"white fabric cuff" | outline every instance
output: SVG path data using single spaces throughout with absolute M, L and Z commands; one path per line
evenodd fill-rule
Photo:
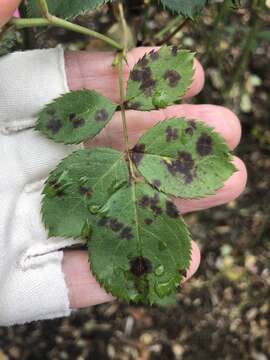
M 54 49 L 18 52 L 0 58 L 0 175 L 0 325 L 7 325 L 19 324 L 36 320 L 53 318 L 70 315 L 68 292 L 62 269 L 63 248 L 79 242 L 71 239 L 54 238 L 48 239 L 47 232 L 42 224 L 40 212 L 42 186 L 48 174 L 59 161 L 78 148 L 78 146 L 68 146 L 54 143 L 31 129 L 36 120 L 37 113 L 49 102 L 55 98 L 69 91 L 65 74 L 64 53 L 60 46 Z

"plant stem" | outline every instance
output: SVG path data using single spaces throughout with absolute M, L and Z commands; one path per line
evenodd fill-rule
M 186 18 L 185 20 L 178 25 L 176 29 L 162 40 L 158 45 L 160 45 L 160 46 L 168 43 L 182 28 L 186 25 L 189 20 L 189 18 Z
M 181 15 L 180 15 L 175 18 L 174 18 L 163 28 L 155 35 L 155 38 L 158 40 L 162 38 L 163 38 L 168 32 L 173 30 L 178 23 L 179 25 L 179 21 L 182 20 L 183 16 Z
M 112 39 L 95 31 L 79 25 L 70 22 L 60 18 L 51 15 L 49 19 L 42 18 L 24 19 L 13 18 L 12 23 L 19 29 L 30 27 L 51 26 L 49 25 L 60 27 L 85 35 L 94 37 L 101 40 L 119 50 L 123 50 L 122 46 Z
M 120 101 L 121 112 L 123 131 L 124 138 L 126 153 L 127 153 L 130 171 L 132 178 L 134 179 L 136 178 L 132 160 L 130 152 L 129 139 L 128 134 L 126 117 L 125 108 L 125 95 L 123 77 L 123 64 L 124 54 L 122 53 L 120 54 L 119 54 L 117 59 L 118 69 L 118 75 L 120 92 L 120 96 L 121 102 Z
M 128 28 L 124 13 L 123 4 L 119 2 L 118 7 L 120 19 L 121 24 L 123 32 L 123 39 L 124 51 L 125 49 L 125 52 L 129 45 L 128 42 L 129 44 L 128 32 Z
M 244 45 L 243 50 L 237 62 L 236 63 L 231 76 L 230 81 L 227 88 L 225 92 L 225 96 L 229 96 L 230 93 L 235 83 L 238 83 L 241 78 L 252 53 L 252 48 L 254 41 L 256 38 L 258 34 L 260 27 L 260 23 L 259 18 L 256 11 L 255 5 L 251 9 L 251 11 L 250 28 Z M 256 5 L 256 0 L 252 3 Z
M 46 0 L 38 0 L 38 4 L 43 15 L 46 19 L 50 20 L 51 15 L 50 15 L 48 7 Z

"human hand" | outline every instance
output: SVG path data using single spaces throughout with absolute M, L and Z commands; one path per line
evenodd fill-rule
M 231 149 L 236 147 L 240 139 L 241 132 L 239 120 L 229 109 L 212 105 L 190 105 L 184 104 L 171 107 L 165 110 L 146 113 L 141 113 L 137 111 L 127 111 L 127 119 L 131 143 L 135 143 L 142 133 L 153 126 L 157 122 L 173 116 L 184 116 L 188 118 L 199 118 L 221 134 Z M 93 89 L 114 100 L 118 100 L 117 76 L 115 71 L 111 66 L 113 59 L 113 53 L 66 52 L 65 57 L 65 63 L 67 80 L 70 90 L 77 90 L 83 88 Z M 90 273 L 87 254 L 82 251 L 65 251 L 62 265 L 66 283 L 69 290 L 68 294 L 71 308 L 80 308 L 108 301 L 112 299 L 97 283 Z M 234 162 L 239 171 L 235 173 L 217 193 L 217 194 L 207 198 L 196 200 L 177 200 L 176 204 L 181 212 L 185 213 L 196 210 L 204 209 L 225 203 L 234 199 L 243 191 L 246 181 L 246 169 L 240 159 L 235 158 Z M 121 141 L 122 126 L 119 114 L 116 114 L 112 122 L 92 141 L 87 146 L 108 146 L 121 149 L 123 145 Z M 202 89 L 204 82 L 204 74 L 201 65 L 196 61 L 196 70 L 193 83 L 186 97 L 194 96 Z M 19 1 L 1 1 L 0 24 L 6 22 L 9 16 L 13 14 Z M 186 278 L 191 277 L 199 266 L 200 254 L 197 245 L 193 242 L 192 262 Z M 129 55 L 130 69 L 144 53 L 150 49 L 133 49 Z M 128 67 L 125 67 L 125 80 L 128 76 Z

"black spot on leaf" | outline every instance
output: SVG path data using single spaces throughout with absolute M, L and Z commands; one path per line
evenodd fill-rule
M 140 90 L 143 91 L 143 92 L 146 97 L 150 97 L 153 96 L 156 85 L 156 80 L 150 78 L 145 81 L 143 81 L 140 87 Z
M 119 231 L 123 228 L 123 224 L 122 224 L 116 219 L 110 219 L 108 225 L 114 232 L 118 232 Z
M 141 103 L 137 102 L 132 102 L 128 104 L 128 108 L 131 109 L 135 110 L 140 109 L 141 105 Z
M 149 60 L 146 58 L 146 54 L 138 61 L 137 65 L 143 68 L 147 66 L 149 64 Z
M 76 118 L 78 119 L 74 119 L 72 122 L 74 128 L 79 128 L 85 125 L 85 120 L 82 118 Z
M 154 212 L 155 216 L 161 215 L 162 213 L 162 209 L 159 205 L 158 207 L 160 201 L 159 200 L 159 195 L 156 193 L 150 200 L 150 209 Z
M 142 208 L 147 208 L 150 204 L 150 198 L 146 195 L 144 195 L 139 201 L 139 206 Z
M 69 116 L 69 120 L 72 122 L 76 117 L 76 113 L 70 113 Z
M 150 55 L 151 60 L 156 61 L 154 60 L 158 60 L 160 56 L 158 52 L 153 50 L 154 51 L 151 51 L 149 55 Z
M 166 213 L 169 217 L 173 218 L 177 218 L 179 215 L 178 209 L 177 208 L 174 203 L 170 201 L 166 201 Z
M 145 148 L 145 144 L 136 144 L 134 148 L 133 147 L 132 155 L 132 159 L 134 163 L 138 166 L 142 159 L 144 155 Z
M 63 189 L 58 189 L 56 192 L 56 196 L 58 197 L 62 197 L 66 194 L 65 193 Z
M 147 225 L 151 225 L 153 222 L 153 220 L 149 218 L 148 218 L 144 220 L 144 223 Z
M 210 154 L 212 150 L 213 145 L 212 142 L 212 138 L 207 134 L 205 133 L 201 135 L 198 140 L 196 146 L 197 151 L 200 156 L 206 156 Z
M 59 131 L 62 127 L 62 123 L 60 119 L 52 118 L 48 121 L 47 125 L 47 129 L 51 131 L 54 134 L 58 133 Z
M 153 179 L 152 184 L 153 186 L 158 189 L 161 187 L 161 183 L 160 180 L 156 180 L 158 179 L 154 180 Z
M 130 75 L 130 79 L 137 82 L 142 81 L 143 77 L 142 76 L 143 72 L 141 70 L 137 70 L 135 69 L 131 71 Z
M 120 234 L 121 239 L 131 240 L 133 237 L 132 231 L 131 227 L 127 226 L 123 228 Z
M 189 122 L 188 120 L 188 126 L 185 130 L 185 133 L 188 135 L 192 136 L 197 127 L 195 122 L 194 120 L 190 120 Z
M 169 142 L 174 141 L 172 140 L 177 140 L 179 138 L 178 133 L 178 129 L 174 128 L 173 128 L 170 126 L 169 125 L 166 129 L 166 141 Z
M 106 121 L 108 119 L 109 115 L 106 109 L 99 109 L 101 110 L 97 110 L 95 114 L 95 119 L 97 122 Z
M 152 272 L 152 264 L 150 260 L 148 258 L 140 256 L 140 257 L 133 258 L 130 262 L 130 270 L 134 276 L 135 276 L 139 277 Z
M 189 183 L 193 181 L 192 171 L 194 167 L 194 161 L 192 158 L 191 154 L 187 152 L 179 152 L 178 155 L 177 159 L 169 163 L 165 162 L 169 172 L 174 176 L 178 173 L 184 175 L 186 183 Z
M 109 221 L 108 217 L 104 216 L 98 221 L 98 225 L 101 226 L 105 226 L 108 222 Z
M 55 115 L 56 114 L 56 110 L 54 108 L 50 108 L 46 110 L 46 113 L 49 115 Z
M 186 269 L 182 269 L 179 271 L 180 273 L 183 277 L 187 277 L 187 270 Z
M 89 197 L 91 197 L 92 193 L 89 189 L 83 186 L 80 186 L 79 189 L 79 193 L 84 196 Z
M 174 87 L 176 87 L 178 84 L 181 78 L 181 77 L 177 71 L 175 70 L 167 70 L 163 77 L 163 78 L 169 82 L 169 86 Z

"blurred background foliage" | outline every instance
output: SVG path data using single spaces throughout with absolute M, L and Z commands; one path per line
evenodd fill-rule
M 213 0 L 208 2 L 201 12 L 192 13 L 192 18 L 171 12 L 158 1 L 125 0 L 125 6 L 131 46 L 153 46 L 165 43 L 181 46 L 195 51 L 206 72 L 205 89 L 191 102 L 217 104 L 228 107 L 238 115 L 243 127 L 243 139 L 236 153 L 248 164 L 249 182 L 245 193 L 238 199 L 226 205 L 203 212 L 190 214 L 186 218 L 192 231 L 193 237 L 200 245 L 202 253 L 202 262 L 199 270 L 192 280 L 185 284 L 178 296 L 178 306 L 166 309 L 128 306 L 119 302 L 98 306 L 74 314 L 71 318 L 48 321 L 13 327 L 8 329 L 0 328 L 0 360 L 13 359 L 74 359 L 165 360 L 169 359 L 202 360 L 222 359 L 229 360 L 270 360 L 270 218 L 270 125 L 270 0 Z M 83 49 L 87 51 L 108 50 L 101 42 L 59 29 L 52 28 L 45 31 L 27 30 L 16 34 L 17 42 L 15 48 L 26 49 L 51 47 L 61 43 L 70 50 Z M 74 21 L 120 40 L 121 34 L 115 4 L 108 4 L 96 11 L 77 17 Z

